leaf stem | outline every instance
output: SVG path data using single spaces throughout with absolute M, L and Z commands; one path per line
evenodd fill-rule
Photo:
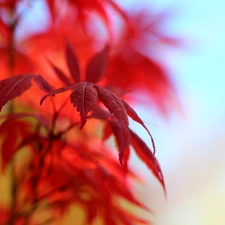
M 10 171 L 11 177 L 11 197 L 12 195 L 11 208 L 10 216 L 9 218 L 8 225 L 13 225 L 14 223 L 15 218 L 16 220 L 16 213 L 17 197 L 17 185 L 15 172 L 16 162 L 15 155 L 13 159 L 12 159 Z

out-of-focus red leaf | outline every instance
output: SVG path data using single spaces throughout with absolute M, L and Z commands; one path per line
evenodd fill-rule
M 95 88 L 93 88 L 93 84 L 86 82 L 81 82 L 77 84 L 74 89 L 70 96 L 71 103 L 72 103 L 74 107 L 76 107 L 77 110 L 80 114 L 81 119 L 81 123 L 80 128 L 81 128 L 85 125 L 86 121 L 86 117 L 89 111 L 90 112 L 91 111 L 93 107 L 96 103 L 98 98 L 97 92 Z
M 44 127 L 48 132 L 49 130 L 50 124 L 49 120 L 42 115 L 41 114 L 31 113 L 20 113 L 16 112 L 18 113 L 12 113 L 0 116 L 1 120 L 3 118 L 10 120 L 17 120 L 26 118 L 30 118 L 29 117 L 38 121 L 38 123 Z
M 131 144 L 139 158 L 144 162 L 158 180 L 162 186 L 164 190 L 164 191 L 166 195 L 166 190 L 163 175 L 160 166 L 157 160 L 151 151 L 142 139 L 136 134 L 132 131 L 130 129 L 131 140 Z
M 3 171 L 13 157 L 13 156 L 19 149 L 17 148 L 18 142 L 25 138 L 30 134 L 30 130 L 29 125 L 25 122 L 17 120 L 17 118 L 12 119 L 12 117 L 9 117 L 0 127 L 0 135 L 2 135 L 4 137 L 1 148 L 2 166 Z
M 125 199 L 138 206 L 149 211 L 149 209 L 141 203 L 133 196 L 131 192 L 126 190 L 127 187 L 124 187 L 124 184 L 116 181 L 115 177 L 109 175 L 105 181 L 105 182 L 107 186 L 110 191 L 117 196 L 122 197 Z
M 78 12 L 78 18 L 79 22 L 84 26 L 87 19 L 88 14 L 91 12 L 95 12 L 102 18 L 106 25 L 108 25 L 109 21 L 109 19 L 107 15 L 104 3 L 106 2 L 102 1 L 104 2 L 97 0 L 85 0 L 87 1 L 79 0 L 71 0 L 73 1 L 69 1 L 74 4 L 75 7 L 74 7 Z M 71 4 L 68 6 L 73 7 L 73 5 Z
M 18 150 L 16 148 L 16 143 L 18 136 L 17 130 L 13 129 L 10 129 L 10 133 L 8 129 L 8 132 L 4 140 L 3 141 L 1 149 L 2 164 L 2 168 L 4 172 L 6 166 L 7 166 L 10 161 L 12 157 L 16 152 L 14 151 Z M 16 123 L 15 125 L 17 125 Z
M 109 50 L 109 46 L 110 45 L 106 44 L 103 49 L 92 57 L 88 64 L 86 68 L 86 81 L 93 82 L 91 83 L 96 83 L 100 80 L 102 76 L 105 71 L 108 61 Z
M 67 63 L 70 73 L 70 74 L 76 83 L 80 81 L 80 70 L 77 58 L 70 43 L 67 40 L 66 47 L 66 59 Z
M 134 51 L 131 47 L 127 47 L 116 54 L 110 58 L 105 76 L 106 81 L 108 85 L 117 86 L 121 89 L 127 91 L 143 91 L 147 93 L 151 101 L 165 114 L 168 110 L 169 101 L 175 98 L 174 88 L 172 83 L 169 78 L 166 70 L 160 64 L 149 58 L 139 53 Z M 135 95 L 133 97 L 135 100 Z
M 9 209 L 5 209 L 1 208 L 0 211 L 0 224 L 6 224 L 7 221 L 9 216 Z

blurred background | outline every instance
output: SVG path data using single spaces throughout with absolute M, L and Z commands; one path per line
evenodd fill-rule
M 140 194 L 144 200 L 149 199 L 149 206 L 154 206 L 156 214 L 154 220 L 156 225 L 200 225 L 225 224 L 225 120 L 225 95 L 224 91 L 225 81 L 225 26 L 225 4 L 223 0 L 207 1 L 199 0 L 195 1 L 181 0 L 161 0 L 156 2 L 148 1 L 154 6 L 156 10 L 171 9 L 174 13 L 165 29 L 173 34 L 180 36 L 184 41 L 184 47 L 175 51 L 170 49 L 161 55 L 163 62 L 167 64 L 177 88 L 182 110 L 178 112 L 172 109 L 168 120 L 163 119 L 152 110 L 152 112 L 146 111 L 143 107 L 139 106 L 137 110 L 149 127 L 155 139 L 157 150 L 156 154 L 164 173 L 167 187 L 167 200 L 163 198 L 157 184 L 153 185 L 154 181 L 147 175 L 148 183 L 148 188 L 138 188 Z M 142 136 L 148 142 L 148 136 L 143 132 Z M 140 163 L 135 166 L 140 169 Z
M 162 0 L 156 1 L 146 0 L 142 3 L 149 6 L 153 12 L 170 11 L 170 16 L 163 28 L 171 36 L 179 37 L 182 41 L 181 46 L 176 48 L 165 47 L 160 55 L 153 56 L 168 69 L 176 88 L 180 106 L 175 108 L 171 107 L 167 118 L 163 117 L 154 107 L 145 107 L 140 103 L 133 106 L 149 128 L 155 140 L 157 151 L 156 155 L 159 161 L 163 171 L 167 188 L 167 197 L 165 198 L 161 187 L 148 171 L 146 167 L 134 156 L 129 164 L 134 166 L 144 178 L 146 185 L 134 185 L 134 194 L 151 208 L 154 214 L 149 216 L 155 225 L 210 225 L 214 224 L 221 225 L 225 224 L 225 116 L 225 75 L 225 2 L 221 0 L 208 1 L 198 0 L 193 1 L 187 0 Z M 150 145 L 148 134 L 138 125 L 131 122 L 133 129 Z M 142 1 L 118 0 L 126 9 L 135 5 L 139 8 Z M 145 97 L 140 94 L 140 99 Z

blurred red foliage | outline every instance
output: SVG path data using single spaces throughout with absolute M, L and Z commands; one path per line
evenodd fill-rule
M 135 91 L 144 90 L 163 113 L 167 112 L 168 98 L 173 98 L 174 87 L 162 65 L 143 53 L 156 41 L 174 45 L 179 41 L 161 33 L 158 28 L 163 20 L 163 15 L 154 15 L 149 12 L 128 12 L 112 0 L 44 0 L 40 1 L 18 0 L 2 0 L 0 4 L 0 110 L 9 101 L 8 108 L 4 107 L 0 125 L 0 138 L 2 165 L 2 173 L 10 166 L 12 171 L 12 206 L 0 211 L 0 224 L 48 224 L 53 223 L 65 213 L 72 204 L 78 205 L 86 212 L 85 224 L 93 224 L 97 216 L 101 218 L 104 224 L 149 224 L 124 209 L 119 203 L 119 199 L 124 199 L 137 206 L 146 209 L 142 204 L 135 199 L 126 180 L 136 176 L 128 166 L 129 155 L 132 147 L 162 185 L 165 192 L 165 186 L 161 169 L 154 155 L 155 147 L 153 139 L 147 127 L 131 106 L 123 100 L 126 93 L 133 91 L 132 97 L 135 101 Z M 128 116 L 143 126 L 149 134 L 153 145 L 153 153 L 145 143 L 134 132 L 129 129 Z M 119 153 L 119 162 L 110 152 L 110 147 L 103 142 L 114 134 Z M 40 211 L 47 211 L 49 216 L 46 220 L 39 221 L 35 213 Z M 38 24 L 38 14 L 33 9 L 43 14 L 46 24 Z M 17 153 L 25 151 L 27 157 L 22 158 Z M 119 29 L 115 29 L 115 20 L 119 21 Z M 40 101 L 47 101 L 40 107 Z M 102 137 L 98 134 L 102 127 Z M 71 92 L 68 96 L 67 90 Z M 36 83 L 39 89 L 32 82 Z

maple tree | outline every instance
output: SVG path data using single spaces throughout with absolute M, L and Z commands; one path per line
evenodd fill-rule
M 144 209 L 149 210 L 134 197 L 126 180 L 132 177 L 139 179 L 128 165 L 130 151 L 134 150 L 139 158 L 143 161 L 165 190 L 163 175 L 155 155 L 155 145 L 152 135 L 142 120 L 130 105 L 130 99 L 125 94 L 133 90 L 132 101 L 135 100 L 135 90 L 145 90 L 161 111 L 165 113 L 167 106 L 166 98 L 173 98 L 173 87 L 163 67 L 150 57 L 143 54 L 141 50 L 151 43 L 151 39 L 145 43 L 141 40 L 145 34 L 152 35 L 156 41 L 173 45 L 177 40 L 163 34 L 157 29 L 162 20 L 163 15 L 155 15 L 151 17 L 141 11 L 137 13 L 130 14 L 115 2 L 110 0 L 57 0 L 51 0 L 41 1 L 44 5 L 48 19 L 48 23 L 44 29 L 33 32 L 23 32 L 22 37 L 18 34 L 29 10 L 35 7 L 36 1 L 14 0 L 2 0 L 0 4 L 0 66 L 1 70 L 0 91 L 0 127 L 1 173 L 11 173 L 11 202 L 6 206 L 0 207 L 0 224 L 53 224 L 64 215 L 71 205 L 77 205 L 82 208 L 85 213 L 84 224 L 96 224 L 96 217 L 101 219 L 101 223 L 110 225 L 119 224 L 146 224 L 150 223 L 133 214 L 119 203 L 122 199 Z M 140 124 L 149 135 L 152 145 L 152 149 L 133 131 L 129 127 L 128 117 Z M 112 146 L 107 145 L 106 140 L 111 136 L 115 137 L 119 160 L 111 153 Z M 114 16 L 118 17 L 123 27 L 122 31 L 114 29 L 113 20 Z M 45 216 L 39 217 L 39 212 L 46 212 Z

